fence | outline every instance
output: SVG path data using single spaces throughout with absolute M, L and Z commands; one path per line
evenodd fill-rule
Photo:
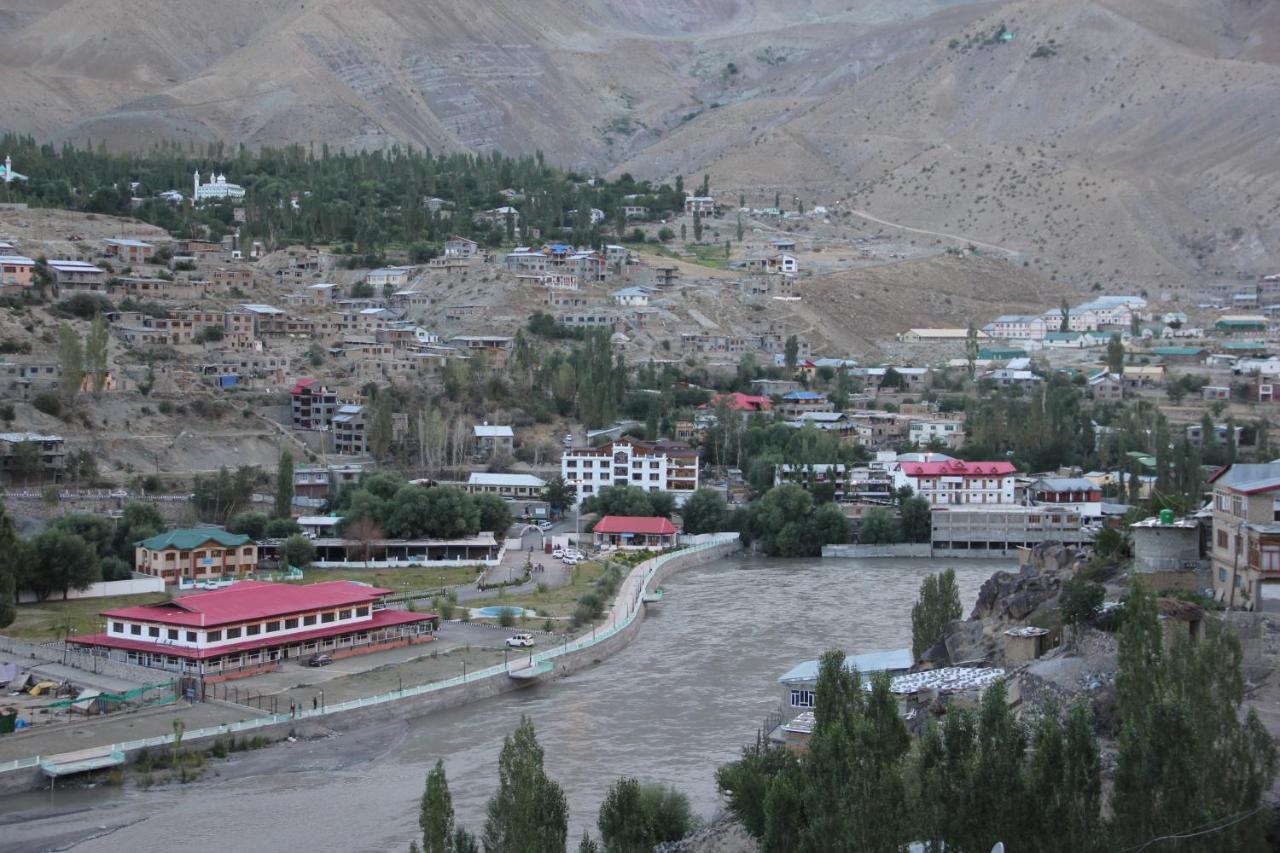
M 165 583 L 161 577 L 135 577 L 127 580 L 99 581 L 82 590 L 70 589 L 66 594 L 67 600 L 129 595 L 160 592 L 165 592 Z M 40 599 L 34 592 L 22 591 L 18 595 L 18 604 L 37 603 L 41 601 L 53 601 L 58 599 Z
M 642 611 L 641 600 L 644 590 L 665 566 L 673 560 L 729 545 L 737 541 L 737 534 L 722 534 L 714 540 L 662 555 L 637 566 L 625 580 L 615 601 L 611 623 L 607 628 L 593 629 L 592 634 L 554 648 L 530 654 L 527 665 L 534 668 L 542 664 L 555 662 L 570 655 L 603 643 L 627 629 Z M 261 730 L 275 725 L 338 714 L 416 696 L 422 696 L 497 677 L 506 677 L 511 670 L 507 663 L 493 666 L 447 679 L 313 709 L 299 707 L 292 713 L 274 713 L 267 716 L 184 732 L 183 739 L 187 742 Z M 145 748 L 169 745 L 175 740 L 172 734 L 112 744 L 109 751 L 127 753 Z M 0 774 L 38 766 L 40 755 L 0 764 Z M 626 607 L 621 619 L 617 617 L 619 605 Z

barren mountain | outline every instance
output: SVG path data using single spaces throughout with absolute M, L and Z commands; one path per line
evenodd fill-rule
M 1038 273 L 1083 287 L 1130 288 L 1175 294 L 1198 279 L 1267 273 L 1278 246 L 1275 141 L 1280 125 L 1280 4 L 1264 0 L 805 0 L 783 4 L 752 0 L 648 0 L 491 0 L 484 2 L 389 0 L 10 0 L 0 12 L 0 112 L 6 127 L 43 136 L 137 148 L 163 138 L 273 144 L 292 141 L 371 146 L 403 142 L 435 148 L 518 153 L 539 150 L 563 165 L 661 178 L 709 172 L 718 193 L 771 203 L 773 193 L 860 212 L 882 221 L 1008 247 Z

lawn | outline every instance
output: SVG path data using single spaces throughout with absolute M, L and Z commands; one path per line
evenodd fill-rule
M 169 596 L 159 593 L 101 598 L 47 601 L 42 603 L 18 605 L 15 622 L 0 631 L 7 636 L 38 643 L 62 640 L 69 626 L 73 635 L 81 635 L 101 632 L 104 627 L 102 618 L 98 615 L 101 611 L 156 602 L 166 600 Z
M 516 606 L 537 611 L 540 615 L 561 616 L 572 616 L 578 598 L 588 591 L 593 583 L 604 571 L 603 563 L 588 561 L 577 566 L 570 585 L 538 592 L 515 594 L 475 603 L 479 606 L 499 606 L 503 605 Z
M 720 244 L 692 244 L 687 247 L 695 257 L 695 262 L 701 265 L 717 269 L 724 269 L 728 265 L 724 253 L 724 246 Z
M 305 570 L 304 584 L 338 580 L 353 580 L 368 583 L 398 592 L 448 587 L 474 583 L 481 569 L 475 567 L 454 567 L 446 568 L 424 567 L 405 567 L 401 568 L 383 568 L 366 570 L 349 568 L 335 569 L 310 568 Z

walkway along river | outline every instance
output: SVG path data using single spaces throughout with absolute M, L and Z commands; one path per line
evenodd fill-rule
M 855 652 L 910 644 L 910 610 L 923 577 L 948 566 L 955 568 L 965 610 L 970 609 L 979 586 L 995 570 L 1009 564 L 971 560 L 774 560 L 738 556 L 684 571 L 665 583 L 666 597 L 628 648 L 572 677 L 401 724 L 394 722 L 322 741 L 282 745 L 212 768 L 199 783 L 159 790 L 101 789 L 12 796 L 0 800 L 0 852 L 74 847 L 75 851 L 266 850 L 404 850 L 416 831 L 416 804 L 426 772 L 437 757 L 445 759 L 459 821 L 476 832 L 482 829 L 485 803 L 496 786 L 496 758 L 503 737 L 524 713 L 534 718 L 550 775 L 564 786 L 570 805 L 571 839 L 591 826 L 606 788 L 621 774 L 671 783 L 687 793 L 699 815 L 712 818 L 719 808 L 713 772 L 752 739 L 763 718 L 779 706 L 778 677 L 793 664 L 834 645 Z

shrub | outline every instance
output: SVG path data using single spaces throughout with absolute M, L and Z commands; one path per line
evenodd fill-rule
M 573 615 L 573 619 L 575 626 L 579 626 L 587 624 L 594 620 L 596 613 L 596 609 L 586 602 L 580 601 L 575 610 Z
M 61 417 L 62 413 L 62 403 L 59 397 L 55 394 L 51 392 L 43 392 L 33 397 L 32 404 L 35 409 L 43 413 L 56 417 Z

